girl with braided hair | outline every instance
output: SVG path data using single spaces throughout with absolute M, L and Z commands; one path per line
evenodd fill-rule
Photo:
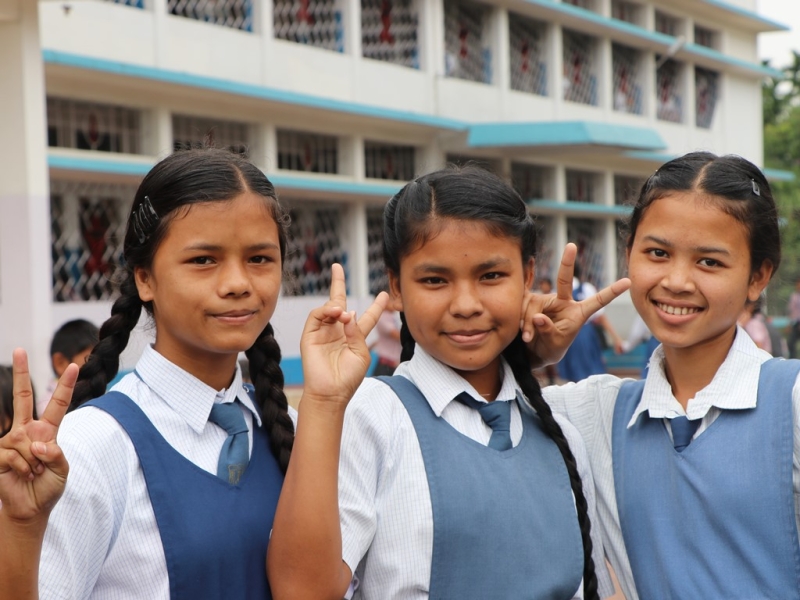
M 507 182 L 483 169 L 470 166 L 436 171 L 411 182 L 389 201 L 384 212 L 384 258 L 390 281 L 390 306 L 402 314 L 403 362 L 392 377 L 363 379 L 369 361 L 363 337 L 376 318 L 367 312 L 354 328 L 351 315 L 344 322 L 344 280 L 326 307 L 310 314 L 301 342 L 305 382 L 292 461 L 277 510 L 268 557 L 268 573 L 276 599 L 341 599 L 350 585 L 362 599 L 481 599 L 596 598 L 613 594 L 600 540 L 589 523 L 594 514 L 594 488 L 581 438 L 566 420 L 552 413 L 531 370 L 531 355 L 555 363 L 588 316 L 628 288 L 626 279 L 580 302 L 573 299 L 571 286 L 576 247 L 568 244 L 559 273 L 558 294 L 541 298 L 528 292 L 533 283 L 536 228 L 523 200 Z
M 284 395 L 279 348 L 270 323 L 280 291 L 287 240 L 287 216 L 277 201 L 274 188 L 262 172 L 240 156 L 217 148 L 176 152 L 155 165 L 138 187 L 125 235 L 119 295 L 99 333 L 99 341 L 76 380 L 70 413 L 61 421 L 75 375 L 74 365 L 67 371 L 41 422 L 32 420 L 26 361 L 23 351 L 15 353 L 15 422 L 10 434 L 0 440 L 0 539 L 0 578 L 7 598 L 46 598 L 270 598 L 264 565 L 271 524 L 293 443 L 295 419 Z M 106 385 L 118 374 L 119 358 L 144 310 L 154 323 L 156 341 L 144 351 L 135 368 L 106 394 Z M 237 358 L 243 350 L 248 356 L 254 389 L 243 386 Z M 37 582 L 38 546 L 42 551 Z

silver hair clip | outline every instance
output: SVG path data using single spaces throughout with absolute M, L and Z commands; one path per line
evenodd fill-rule
M 752 190 L 754 194 L 760 197 L 761 196 L 760 192 L 760 188 L 758 184 L 756 183 L 754 179 L 751 179 L 752 186 Z
M 134 210 L 132 214 L 134 233 L 136 234 L 139 244 L 143 244 L 153 232 L 158 225 L 159 217 L 154 209 L 148 196 L 145 196 L 138 209 Z

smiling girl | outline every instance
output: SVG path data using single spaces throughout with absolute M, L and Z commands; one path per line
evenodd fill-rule
M 771 360 L 770 354 L 758 348 L 736 321 L 745 306 L 757 302 L 781 260 L 778 213 L 767 181 L 757 167 L 740 157 L 695 152 L 666 163 L 645 182 L 630 219 L 627 246 L 631 299 L 651 332 L 661 343 L 651 359 L 646 381 L 625 381 L 603 374 L 578 383 L 544 389 L 545 398 L 556 412 L 564 414 L 581 433 L 587 445 L 597 491 L 599 522 L 607 551 L 627 599 L 652 598 L 800 599 L 800 546 L 797 541 L 800 512 L 800 387 L 797 383 L 800 361 Z
M 599 541 L 589 525 L 594 513 L 593 486 L 583 446 L 573 427 L 551 413 L 530 370 L 528 350 L 547 355 L 532 334 L 534 320 L 553 329 L 528 291 L 534 279 L 535 224 L 524 202 L 508 183 L 480 168 L 438 170 L 409 183 L 387 204 L 384 214 L 384 258 L 389 275 L 391 307 L 402 313 L 403 361 L 392 378 L 362 380 L 369 362 L 363 338 L 341 326 L 325 311 L 344 310 L 344 280 L 339 281 L 340 295 L 310 317 L 301 340 L 305 382 L 292 460 L 277 511 L 268 559 L 270 579 L 276 599 L 341 599 L 352 582 L 358 581 L 357 597 L 367 599 L 463 599 L 594 598 L 612 592 Z M 559 291 L 550 308 L 555 319 L 582 324 L 586 317 L 626 289 L 624 282 L 578 303 L 572 299 L 571 281 L 576 247 L 569 245 L 559 275 Z

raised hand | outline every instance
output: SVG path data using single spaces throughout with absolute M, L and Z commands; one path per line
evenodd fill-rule
M 630 287 L 630 280 L 625 277 L 602 289 L 598 293 L 579 302 L 574 300 L 572 294 L 574 266 L 578 248 L 572 243 L 568 243 L 563 252 L 557 279 L 557 290 L 555 294 L 542 295 L 527 293 L 523 301 L 521 327 L 530 355 L 532 367 L 536 367 L 557 362 L 562 358 L 581 328 L 596 311 L 607 305 Z
M 321 307 L 312 311 L 307 320 L 301 339 L 301 353 L 304 376 L 304 398 L 326 399 L 326 401 L 347 403 L 364 378 L 369 367 L 371 358 L 365 339 L 376 324 L 388 301 L 388 294 L 381 292 L 366 312 L 357 320 L 354 312 L 348 312 L 346 304 L 346 287 L 343 267 L 336 263 L 332 267 L 330 299 Z
M 13 396 L 14 416 L 11 429 L 0 441 L 0 499 L 4 516 L 17 521 L 31 520 L 41 516 L 46 518 L 60 497 L 65 487 L 68 470 L 68 464 L 56 442 L 58 429 L 70 403 L 79 368 L 74 364 L 69 365 L 60 379 L 53 396 L 40 420 L 33 420 L 33 397 L 26 352 L 17 348 L 13 354 Z

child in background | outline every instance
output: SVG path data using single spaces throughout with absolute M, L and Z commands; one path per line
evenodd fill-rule
M 72 363 L 82 366 L 98 341 L 99 329 L 92 323 L 83 319 L 75 319 L 65 323 L 57 330 L 52 339 L 50 347 L 51 366 L 55 377 L 52 381 L 45 392 L 36 403 L 37 414 L 44 414 L 45 409 L 55 389 L 58 380 L 63 374 L 67 366 Z
M 162 160 L 146 175 L 136 194 L 124 241 L 124 265 L 120 293 L 100 331 L 100 341 L 81 370 L 72 401 L 81 408 L 72 411 L 58 428 L 74 373 L 68 369 L 42 421 L 32 421 L 24 352 L 15 357 L 19 378 L 14 431 L 0 440 L 0 538 L 17 540 L 16 544 L 0 544 L 0 579 L 8 598 L 36 598 L 37 588 L 41 598 L 107 598 L 238 599 L 271 597 L 264 567 L 272 519 L 293 443 L 294 424 L 283 390 L 279 348 L 270 323 L 280 293 L 288 223 L 272 186 L 261 171 L 239 156 L 220 149 L 180 151 Z M 146 348 L 134 369 L 105 396 L 106 385 L 117 373 L 119 358 L 144 308 L 155 323 L 155 344 Z M 244 350 L 248 358 L 255 389 L 243 387 L 237 357 Z M 69 479 L 64 490 L 65 455 L 69 461 Z M 41 545 L 41 569 L 35 568 Z
M 436 171 L 408 184 L 385 206 L 384 259 L 390 278 L 391 307 L 403 314 L 403 361 L 392 378 L 362 380 L 369 363 L 362 331 L 340 325 L 330 313 L 345 310 L 344 280 L 339 280 L 327 306 L 311 313 L 301 341 L 305 383 L 294 452 L 277 512 L 268 556 L 269 578 L 276 598 L 308 599 L 342 598 L 355 574 L 359 582 L 358 597 L 365 599 L 490 598 L 593 598 L 613 592 L 600 545 L 589 524 L 594 512 L 591 474 L 580 438 L 564 419 L 552 415 L 530 370 L 528 350 L 542 351 L 539 336 L 533 337 L 533 323 L 546 328 L 545 319 L 529 290 L 533 284 L 536 226 L 524 203 L 509 183 L 482 169 L 467 167 Z M 548 301 L 563 320 L 578 323 L 627 288 L 623 282 L 577 304 L 567 288 Z M 576 248 L 569 244 L 558 280 L 570 281 Z
M 387 308 L 381 315 L 376 325 L 377 339 L 373 348 L 378 357 L 378 361 L 372 376 L 391 376 L 400 362 L 402 348 L 400 340 L 400 318 L 397 312 Z
M 625 381 L 609 375 L 594 376 L 579 383 L 544 389 L 545 400 L 583 433 L 592 466 L 605 547 L 627 600 L 705 598 L 717 599 L 800 598 L 800 547 L 797 540 L 800 515 L 800 387 L 797 383 L 800 361 L 773 360 L 736 324 L 743 307 L 757 301 L 781 262 L 778 214 L 769 185 L 758 167 L 739 157 L 697 152 L 667 162 L 644 183 L 630 220 L 627 246 L 631 301 L 661 345 L 655 350 L 645 381 Z
M 0 365 L 0 437 L 4 436 L 10 430 L 14 415 L 13 404 L 12 370 L 10 366 Z

